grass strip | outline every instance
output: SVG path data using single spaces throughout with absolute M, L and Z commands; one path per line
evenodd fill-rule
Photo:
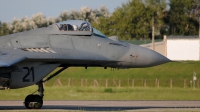
M 159 88 L 149 87 L 143 88 L 145 87 L 128 88 L 122 87 L 120 88 L 116 87 L 112 88 L 98 87 L 70 87 L 64 86 L 62 87 L 56 86 L 52 87 L 45 87 L 45 95 L 44 100 L 175 100 L 173 101 L 182 100 L 200 100 L 200 89 L 198 88 L 194 89 L 190 88 Z M 33 86 L 25 88 L 1 91 L 0 94 L 1 95 L 0 100 L 24 100 L 25 97 L 29 94 L 36 90 L 37 90 L 37 86 Z

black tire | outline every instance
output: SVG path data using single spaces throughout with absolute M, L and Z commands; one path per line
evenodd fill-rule
M 25 98 L 24 104 L 27 109 L 31 109 L 33 108 L 29 107 L 29 102 L 32 102 L 33 100 L 33 95 L 31 94 L 29 95 Z
M 40 109 L 43 105 L 43 100 L 41 96 L 37 95 L 29 94 L 31 95 L 28 95 L 25 99 L 24 104 L 27 109 Z M 29 103 L 32 102 L 38 102 L 36 103 L 35 103 L 33 107 L 29 107 Z
M 34 109 L 40 109 L 43 105 L 43 100 L 41 96 L 37 95 L 33 95 L 33 102 L 37 102 L 34 106 L 33 110 Z

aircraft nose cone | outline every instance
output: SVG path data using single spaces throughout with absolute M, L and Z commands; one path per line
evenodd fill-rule
M 162 64 L 169 62 L 170 62 L 170 60 L 164 56 L 154 51 L 147 48 L 142 47 L 138 46 L 138 57 L 137 64 L 138 64 L 143 67 L 147 66 L 146 67 L 154 66 Z

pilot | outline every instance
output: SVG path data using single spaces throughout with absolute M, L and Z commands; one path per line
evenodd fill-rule
M 65 23 L 63 26 L 63 30 L 66 31 L 67 29 L 67 25 Z
M 63 30 L 63 24 L 61 24 L 59 29 L 62 30 Z
M 74 29 L 72 25 L 68 24 L 67 23 L 68 29 L 68 31 L 74 31 Z

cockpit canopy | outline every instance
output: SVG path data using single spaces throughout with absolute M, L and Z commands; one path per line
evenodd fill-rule
M 84 21 L 80 20 L 67 20 L 69 21 L 65 21 L 57 23 L 57 27 L 58 26 L 60 31 L 92 31 L 92 28 L 89 22 Z
M 64 34 L 77 35 L 93 35 L 103 38 L 107 38 L 106 36 L 96 29 L 92 27 L 90 23 L 82 20 L 68 20 L 66 21 L 65 21 L 57 23 L 56 24 L 60 32 L 61 31 L 66 33 Z

